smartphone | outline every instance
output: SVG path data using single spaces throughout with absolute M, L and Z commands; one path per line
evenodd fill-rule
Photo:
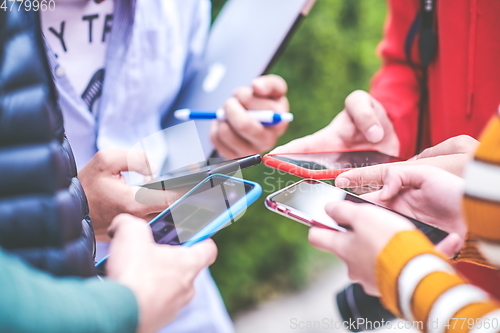
M 379 152 L 375 150 L 345 150 L 343 151 L 308 153 L 269 154 L 263 157 L 263 161 L 265 165 L 303 178 L 316 179 L 334 179 L 341 173 L 353 168 L 357 168 L 386 163 L 402 161 L 402 159 Z
M 220 174 L 209 176 L 199 184 L 184 195 L 156 217 L 149 222 L 155 242 L 159 244 L 190 246 L 212 236 L 222 228 L 238 219 L 246 210 L 246 208 L 257 200 L 262 192 L 261 186 L 254 182 Z M 96 264 L 99 275 L 104 275 L 106 258 Z
M 146 184 L 142 185 L 142 187 L 158 190 L 168 190 L 195 185 L 209 176 L 215 174 L 233 175 L 237 172 L 244 169 L 255 166 L 261 163 L 262 159 L 260 155 L 257 154 L 231 160 L 212 161 L 211 165 L 204 162 L 190 165 L 186 167 L 162 174 L 160 177 Z
M 368 203 L 388 210 L 388 208 L 366 200 L 358 196 L 326 183 L 317 180 L 309 179 L 304 179 L 268 196 L 265 202 L 267 208 L 279 214 L 309 226 L 316 226 L 341 231 L 347 230 L 339 225 L 325 212 L 325 206 L 328 202 L 346 200 L 357 203 Z M 438 243 L 449 234 L 442 230 L 419 221 L 402 214 L 395 212 L 409 220 L 431 240 L 434 244 Z

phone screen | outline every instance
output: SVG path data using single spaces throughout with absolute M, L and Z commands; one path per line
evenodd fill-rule
M 338 225 L 325 211 L 325 206 L 328 202 L 346 200 L 358 203 L 364 203 L 375 204 L 336 187 L 319 181 L 311 180 L 301 181 L 277 194 L 270 199 L 273 201 L 285 205 L 293 209 L 304 213 L 314 220 L 327 226 L 337 229 Z M 410 220 L 419 230 L 421 230 L 435 245 L 448 235 L 445 231 L 438 229 L 407 216 L 394 212 Z
M 357 168 L 380 164 L 398 161 L 401 159 L 372 150 L 368 150 L 366 151 L 329 152 L 323 153 L 288 154 L 270 155 L 275 159 L 307 169 L 312 170 L 333 170 Z
M 203 229 L 217 218 L 226 212 L 229 212 L 229 218 L 226 224 L 215 230 L 211 234 L 221 229 L 236 220 L 241 215 L 233 216 L 231 208 L 251 191 L 255 188 L 254 184 L 248 183 L 238 179 L 219 176 L 212 176 L 204 181 L 194 190 L 182 199 L 178 200 L 167 209 L 161 213 L 149 223 L 152 230 L 154 241 L 160 244 L 181 245 L 191 239 Z M 96 264 L 96 268 L 99 275 L 105 275 L 105 269 L 107 257 L 106 257 Z M 197 235 L 200 237 L 210 235 Z M 237 213 L 241 214 L 243 212 L 239 211 Z
M 188 196 L 177 202 L 150 222 L 155 241 L 160 244 L 181 245 L 185 242 L 190 239 L 216 218 L 221 215 L 229 209 L 237 202 L 246 196 L 254 187 L 254 185 L 238 180 L 215 176 L 208 179 L 197 187 L 195 191 L 191 192 Z M 235 217 L 231 216 L 231 223 Z

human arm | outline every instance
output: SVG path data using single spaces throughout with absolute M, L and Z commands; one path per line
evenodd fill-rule
M 0 261 L 2 269 L 0 276 L 0 331 L 5 332 L 95 332 L 118 333 L 135 332 L 138 325 L 138 306 L 133 292 L 128 288 L 110 280 L 101 281 L 96 278 L 89 279 L 71 278 L 57 278 L 35 269 L 16 258 L 0 251 Z
M 240 87 L 235 90 L 232 97 L 226 101 L 223 107 L 225 111 L 227 120 L 223 121 L 213 121 L 211 129 L 211 139 L 216 149 L 223 157 L 230 158 L 235 158 L 264 152 L 274 147 L 278 138 L 283 134 L 288 126 L 288 123 L 282 122 L 273 126 L 265 126 L 247 114 L 245 110 L 270 110 L 282 113 L 289 112 L 289 107 L 288 100 L 286 96 L 287 90 L 287 84 L 281 77 L 274 75 L 266 75 L 258 78 L 253 81 L 251 87 Z
M 498 309 L 498 304 L 493 303 L 480 289 L 467 284 L 456 274 L 443 255 L 407 220 L 393 213 L 371 205 L 346 202 L 335 202 L 326 206 L 327 213 L 340 224 L 351 228 L 346 233 L 316 228 L 310 229 L 309 238 L 312 245 L 322 250 L 336 254 L 347 263 L 350 277 L 363 285 L 365 292 L 381 297 L 382 302 L 387 309 L 400 317 L 410 320 L 419 321 L 426 325 L 437 321 L 442 325 L 454 323 L 452 318 L 473 318 L 476 325 L 476 320 Z M 464 325 L 460 331 L 460 326 L 447 332 L 468 332 L 473 326 Z M 445 304 L 444 310 L 439 300 L 442 296 Z M 444 300 L 451 296 L 451 300 Z
M 114 235 L 107 267 L 108 277 L 102 281 L 96 278 L 87 279 L 75 278 L 58 278 L 31 268 L 19 260 L 0 251 L 0 262 L 3 269 L 0 279 L 0 331 L 8 332 L 154 332 L 175 317 L 178 310 L 190 300 L 194 293 L 193 280 L 200 270 L 213 262 L 217 253 L 214 243 L 210 240 L 188 248 L 178 246 L 174 247 L 154 243 L 150 229 L 142 220 L 126 215 L 121 215 L 113 221 L 112 230 Z

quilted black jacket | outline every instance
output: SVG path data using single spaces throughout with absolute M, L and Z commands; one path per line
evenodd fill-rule
M 88 212 L 86 197 L 76 176 L 77 171 L 71 148 L 64 134 L 63 119 L 57 104 L 57 98 L 45 53 L 38 14 L 34 12 L 0 10 L 0 246 L 10 252 L 17 255 L 36 267 L 59 276 L 94 276 L 93 260 L 95 245 L 95 240 Z

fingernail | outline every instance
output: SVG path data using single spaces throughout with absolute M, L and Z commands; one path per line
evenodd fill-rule
M 335 186 L 341 188 L 348 188 L 350 182 L 349 179 L 345 178 L 339 178 L 335 179 Z
M 383 139 L 384 133 L 382 128 L 378 125 L 373 125 L 368 129 L 366 133 L 366 137 L 369 141 L 373 143 L 377 143 L 381 141 Z

